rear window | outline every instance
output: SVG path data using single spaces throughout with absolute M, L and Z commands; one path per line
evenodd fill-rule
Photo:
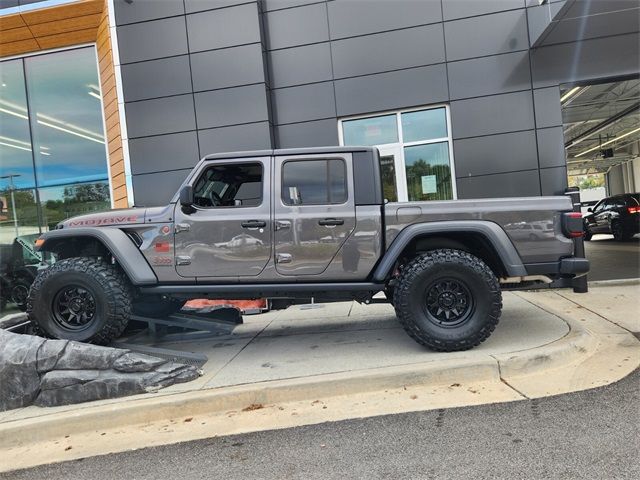
M 284 163 L 282 173 L 282 200 L 287 205 L 307 205 L 340 204 L 347 200 L 346 176 L 346 167 L 343 159 L 314 159 L 312 160 L 300 160 L 288 161 Z
M 640 205 L 640 194 L 633 194 L 626 197 L 626 206 L 631 207 Z

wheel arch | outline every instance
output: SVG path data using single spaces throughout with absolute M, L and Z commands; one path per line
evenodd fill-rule
M 138 248 L 125 232 L 117 228 L 103 227 L 105 228 L 77 228 L 65 230 L 54 230 L 43 234 L 40 238 L 45 241 L 39 245 L 39 251 L 45 251 L 60 254 L 65 258 L 76 256 L 101 256 L 110 254 L 122 268 L 133 285 L 153 285 L 158 283 L 156 275 Z
M 527 272 L 514 245 L 501 227 L 493 222 L 478 220 L 470 221 L 436 222 L 429 222 L 410 225 L 400 232 L 389 247 L 375 271 L 373 277 L 374 281 L 385 281 L 391 276 L 394 267 L 399 260 L 407 256 L 412 257 L 421 252 L 444 248 L 450 248 L 465 251 L 482 259 L 494 272 L 498 276 L 526 276 Z

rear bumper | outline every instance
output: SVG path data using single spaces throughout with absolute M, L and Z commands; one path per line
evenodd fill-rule
M 585 258 L 572 257 L 563 259 L 559 263 L 559 273 L 562 275 L 571 275 L 577 277 L 581 276 L 585 274 L 589 271 L 589 261 Z
M 543 275 L 548 276 L 553 279 L 560 277 L 579 277 L 589 272 L 589 262 L 586 258 L 578 257 L 568 257 L 556 262 L 525 264 L 525 267 L 529 275 Z

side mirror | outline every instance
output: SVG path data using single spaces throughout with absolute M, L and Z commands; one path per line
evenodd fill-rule
M 593 211 L 593 208 L 589 207 L 587 211 L 590 213 L 594 212 Z
M 186 208 L 192 208 L 194 201 L 194 196 L 193 187 L 190 185 L 184 185 L 180 191 L 179 197 L 180 205 Z

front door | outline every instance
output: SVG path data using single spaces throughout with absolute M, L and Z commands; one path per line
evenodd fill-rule
M 270 184 L 271 174 L 271 157 L 237 159 L 207 162 L 193 179 L 195 205 L 191 211 L 185 211 L 178 203 L 175 213 L 175 260 L 177 273 L 184 277 L 246 277 L 260 274 L 271 258 L 272 243 L 271 238 L 272 233 Z
M 283 275 L 314 275 L 321 274 L 335 257 L 346 240 L 354 231 L 356 222 L 352 183 L 353 173 L 350 154 L 344 155 L 319 155 L 288 157 L 275 157 L 274 219 L 275 259 L 277 272 Z

